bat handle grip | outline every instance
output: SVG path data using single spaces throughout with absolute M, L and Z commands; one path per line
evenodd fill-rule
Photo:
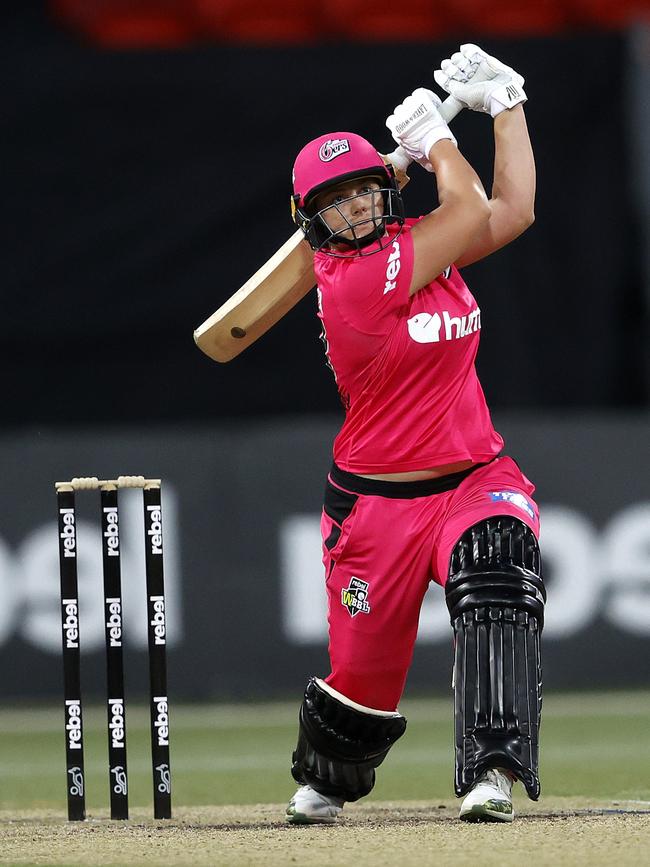
M 448 96 L 439 107 L 439 111 L 444 120 L 448 123 L 463 109 L 464 105 L 452 96 Z M 405 172 L 412 161 L 404 149 L 400 146 L 393 152 L 387 155 L 387 158 L 395 168 Z

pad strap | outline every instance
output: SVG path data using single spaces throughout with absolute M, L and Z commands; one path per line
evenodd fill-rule
M 540 574 L 539 548 L 534 534 L 522 521 L 506 516 L 487 519 L 473 526 L 462 536 L 453 552 L 446 596 L 455 638 L 454 680 L 455 698 L 456 762 L 455 790 L 458 797 L 466 794 L 479 776 L 490 767 L 510 770 L 525 786 L 529 796 L 536 801 L 540 793 L 538 773 L 538 735 L 541 713 L 541 666 L 540 643 L 546 594 Z
M 346 801 L 355 801 L 372 791 L 375 780 L 375 768 L 381 764 L 392 745 L 405 732 L 406 720 L 400 714 L 377 712 L 346 701 L 321 681 L 311 678 L 307 685 L 299 717 L 299 735 L 297 747 L 293 754 L 292 775 L 297 782 L 308 785 L 323 794 L 339 797 Z

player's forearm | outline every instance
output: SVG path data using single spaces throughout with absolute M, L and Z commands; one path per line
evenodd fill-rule
M 440 205 L 411 228 L 414 254 L 414 262 L 410 293 L 412 294 L 437 277 L 451 262 L 455 262 L 475 240 L 480 235 L 486 231 L 491 214 L 486 195 L 479 178 L 451 141 L 442 140 L 429 149 L 429 161 L 435 170 Z
M 535 163 L 522 104 L 514 108 L 501 112 L 494 120 L 495 152 L 494 175 L 491 199 L 491 203 L 498 202 L 501 210 L 507 211 L 513 221 L 520 223 L 520 232 L 534 222 L 534 206 L 536 183 Z
M 490 215 L 486 194 L 480 179 L 472 167 L 452 143 L 443 140 L 432 147 L 428 157 L 435 172 L 441 211 L 453 208 L 461 208 L 469 220 L 475 220 L 478 228 Z

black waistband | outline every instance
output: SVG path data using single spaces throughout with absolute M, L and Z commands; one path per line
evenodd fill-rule
M 369 479 L 342 470 L 333 463 L 328 477 L 334 484 L 354 493 L 400 499 L 408 499 L 428 496 L 453 490 L 468 476 L 474 471 L 486 463 L 478 464 L 461 471 L 431 479 L 405 482 L 398 482 Z

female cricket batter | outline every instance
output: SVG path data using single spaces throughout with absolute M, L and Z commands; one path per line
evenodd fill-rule
M 455 639 L 455 792 L 463 797 L 460 819 L 512 821 L 511 783 L 521 780 L 530 798 L 538 799 L 538 733 L 541 705 L 540 637 L 545 601 L 538 550 L 539 521 L 533 486 L 510 457 L 502 456 L 503 440 L 493 427 L 474 365 L 481 329 L 481 312 L 458 270 L 504 246 L 532 224 L 535 183 L 534 163 L 523 110 L 523 77 L 473 45 L 465 45 L 435 73 L 436 82 L 468 108 L 493 115 L 495 154 L 493 195 L 489 202 L 477 175 L 458 150 L 454 137 L 437 109 L 440 101 L 430 90 L 416 89 L 386 121 L 394 138 L 413 159 L 436 175 L 440 206 L 421 219 L 405 219 L 394 174 L 366 139 L 343 132 L 321 136 L 301 149 L 294 166 L 294 216 L 314 250 L 320 312 L 327 354 L 347 413 L 334 445 L 334 462 L 327 481 L 321 528 L 328 598 L 331 674 L 309 680 L 300 711 L 298 742 L 291 772 L 300 786 L 286 812 L 291 823 L 332 823 L 344 805 L 370 793 L 378 767 L 407 723 L 397 709 L 411 660 L 423 597 L 431 579 L 444 587 Z

